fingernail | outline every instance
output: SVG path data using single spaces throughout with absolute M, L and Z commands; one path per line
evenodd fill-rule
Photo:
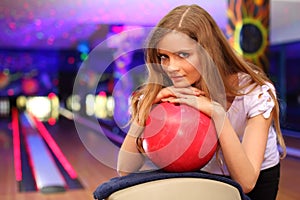
M 201 94 L 200 91 L 194 91 L 195 96 L 196 95 L 200 95 Z

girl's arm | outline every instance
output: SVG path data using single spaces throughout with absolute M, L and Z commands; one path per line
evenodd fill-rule
M 228 169 L 232 178 L 239 183 L 242 187 L 244 192 L 247 193 L 251 191 L 254 187 L 258 178 L 263 160 L 268 136 L 268 132 L 272 121 L 272 117 L 265 119 L 261 114 L 249 119 L 247 124 L 242 142 L 241 143 L 231 124 L 227 117 L 224 115 L 217 114 L 212 117 L 217 127 L 219 138 L 220 145 L 222 149 L 223 155 Z M 223 111 L 219 111 L 220 114 Z
M 136 172 L 143 166 L 144 162 L 144 155 L 139 151 L 137 147 L 136 140 L 143 130 L 143 128 L 137 125 L 135 124 L 137 123 L 132 123 L 132 124 L 126 136 L 119 152 L 118 158 L 117 169 L 118 173 L 122 176 L 126 175 L 130 173 Z
M 177 89 L 174 93 L 176 97 L 168 97 L 167 100 L 172 103 L 181 103 L 189 105 L 197 109 L 211 117 L 215 124 L 223 154 L 226 164 L 232 178 L 240 184 L 246 194 L 251 191 L 255 185 L 259 175 L 265 152 L 269 129 L 272 121 L 272 114 L 267 119 L 261 114 L 248 119 L 244 134 L 243 140 L 241 143 L 228 118 L 224 109 L 221 105 L 201 95 L 196 95 L 186 94 L 179 89 Z
M 126 175 L 133 172 L 136 172 L 144 165 L 145 159 L 144 155 L 138 150 L 136 142 L 137 139 L 144 129 L 135 123 L 137 122 L 133 122 L 126 136 L 119 152 L 118 158 L 117 169 L 119 175 Z M 169 98 L 174 98 L 174 87 L 166 87 L 161 90 L 158 94 L 156 98 L 153 103 L 158 103 L 161 101 L 165 101 Z M 191 87 L 189 88 L 181 88 L 181 92 L 185 94 L 193 95 L 197 94 L 198 95 L 203 94 L 198 89 Z

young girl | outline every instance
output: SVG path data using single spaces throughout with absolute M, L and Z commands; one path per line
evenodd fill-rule
M 131 101 L 132 113 L 132 121 L 131 126 L 120 150 L 118 162 L 118 171 L 122 175 L 138 171 L 144 163 L 143 149 L 139 138 L 143 131 L 143 127 L 153 104 L 166 101 L 172 103 L 186 104 L 199 110 L 212 118 L 218 134 L 219 149 L 213 158 L 202 170 L 210 173 L 228 176 L 239 183 L 245 192 L 253 199 L 276 199 L 279 181 L 280 161 L 285 155 L 285 146 L 279 125 L 279 107 L 274 86 L 263 71 L 258 67 L 245 61 L 236 54 L 211 16 L 203 9 L 195 4 L 190 6 L 179 6 L 166 15 L 156 26 L 150 36 L 145 53 L 148 72 L 148 79 L 145 85 L 134 94 Z M 278 151 L 278 142 L 280 146 L 282 151 Z

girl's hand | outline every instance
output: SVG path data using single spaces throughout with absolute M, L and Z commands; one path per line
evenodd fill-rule
M 204 113 L 209 116 L 213 115 L 212 114 L 213 105 L 212 101 L 208 98 L 204 96 L 204 92 L 194 87 L 180 88 L 176 88 L 172 86 L 171 87 L 167 87 L 162 89 L 157 95 L 155 103 L 160 102 L 158 101 L 165 102 L 176 103 L 189 105 L 190 106 Z
M 198 96 L 202 94 L 203 96 L 204 94 L 204 92 L 194 87 L 180 88 L 176 88 L 173 86 L 169 86 L 171 87 L 166 87 L 161 90 L 156 97 L 154 103 L 157 103 L 161 101 L 161 102 L 165 102 L 177 97 L 177 95 L 181 93 L 187 95 L 196 95 Z
M 204 92 L 199 90 L 195 88 L 172 88 L 173 96 L 168 97 L 161 99 L 162 102 L 166 102 L 184 104 L 188 105 L 196 109 L 205 114 L 213 119 L 217 132 L 217 133 L 221 133 L 222 128 L 223 130 L 224 121 L 226 117 L 226 112 L 222 106 L 218 103 L 204 96 Z M 195 92 L 194 93 L 190 93 L 191 89 Z

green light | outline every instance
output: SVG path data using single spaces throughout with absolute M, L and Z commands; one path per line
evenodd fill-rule
M 88 54 L 86 53 L 81 53 L 80 57 L 82 61 L 83 61 L 87 60 L 88 56 Z

